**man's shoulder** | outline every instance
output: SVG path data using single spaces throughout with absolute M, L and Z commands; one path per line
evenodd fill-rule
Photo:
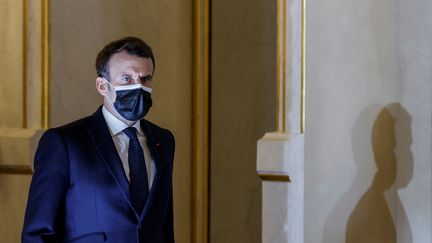
M 168 129 L 161 127 L 160 126 L 153 123 L 145 119 L 142 120 L 144 126 L 147 126 L 151 130 L 154 135 L 158 136 L 169 137 L 173 139 L 174 136 L 173 136 L 172 132 Z
M 41 141 L 45 141 L 48 143 L 54 143 L 62 141 L 69 141 L 69 139 L 75 140 L 76 139 L 82 139 L 87 134 L 86 130 L 87 131 L 91 122 L 91 116 L 85 117 L 60 126 L 50 128 L 44 132 L 41 138 Z
M 91 129 L 92 125 L 94 127 L 93 123 L 97 123 L 100 125 L 99 123 L 103 121 L 104 121 L 102 113 L 102 106 L 100 106 L 94 113 L 89 115 L 59 126 L 51 128 L 50 130 L 55 130 L 61 132 L 74 132 L 84 130 Z
M 84 136 L 91 127 L 91 117 L 93 116 L 87 116 L 65 124 L 58 126 L 50 128 L 43 134 L 48 136 L 50 134 L 59 136 L 63 138 L 63 139 L 70 138 L 74 138 L 72 137 L 79 138 L 83 136 Z
M 144 125 L 149 127 L 152 131 L 156 131 L 161 132 L 169 131 L 169 130 L 158 125 L 157 125 L 154 123 L 148 120 L 144 119 L 143 118 L 142 122 Z
M 65 132 L 68 131 L 73 131 L 78 130 L 89 127 L 91 123 L 91 117 L 93 116 L 88 116 L 81 118 L 63 125 L 51 128 L 54 130 L 63 131 Z

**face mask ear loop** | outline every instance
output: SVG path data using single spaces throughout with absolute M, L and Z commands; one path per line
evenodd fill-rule
M 107 81 L 105 82 L 109 84 L 107 85 L 110 85 L 113 89 L 115 92 L 115 88 L 107 79 L 103 78 Z M 108 98 L 110 97 L 105 96 L 105 97 L 112 106 L 114 107 L 114 106 L 113 102 Z

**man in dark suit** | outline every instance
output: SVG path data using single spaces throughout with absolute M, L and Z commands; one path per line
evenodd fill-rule
M 159 127 L 143 119 L 152 105 L 151 92 L 155 61 L 151 48 L 143 41 L 134 37 L 128 37 L 110 43 L 104 47 L 98 55 L 96 62 L 97 75 L 96 88 L 104 98 L 103 104 L 94 114 L 61 127 L 49 129 L 42 136 L 35 156 L 33 177 L 31 183 L 22 236 L 22 242 L 28 243 L 53 242 L 95 243 L 99 242 L 118 243 L 173 243 L 172 171 L 174 152 L 174 138 L 170 131 Z

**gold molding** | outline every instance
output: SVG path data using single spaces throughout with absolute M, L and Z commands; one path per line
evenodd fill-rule
M 277 93 L 276 107 L 277 111 L 277 122 L 276 126 L 278 132 L 286 132 L 286 1 L 276 0 L 276 8 L 277 12 L 276 16 L 277 20 L 277 31 L 276 36 L 277 42 L 276 65 L 277 89 L 276 93 Z
M 287 28 L 286 24 L 287 18 L 287 5 L 286 1 L 276 0 L 276 5 L 277 31 L 276 35 L 277 43 L 276 63 L 277 83 L 277 96 L 276 105 L 277 113 L 276 122 L 277 132 L 285 133 L 288 132 L 286 127 L 287 117 L 286 110 L 287 106 L 286 81 L 286 41 Z M 301 0 L 301 44 L 300 57 L 301 57 L 300 72 L 300 133 L 305 133 L 305 98 L 306 94 L 305 90 L 306 84 L 306 0 Z
M 9 165 L 1 164 L 0 167 L 0 174 L 33 174 L 33 172 L 30 166 L 22 165 Z
M 261 179 L 265 181 L 282 182 L 291 182 L 290 177 L 288 175 L 280 174 L 261 173 L 258 173 L 258 175 Z
M 41 41 L 42 49 L 41 47 L 42 55 L 42 70 L 41 74 L 42 86 L 42 95 L 41 118 L 41 127 L 46 130 L 49 126 L 50 92 L 49 93 L 50 82 L 49 78 L 50 72 L 50 63 L 49 40 L 50 39 L 49 32 L 49 0 L 42 0 L 42 28 Z
M 27 107 L 28 99 L 28 86 L 27 88 L 28 82 L 28 73 L 27 69 L 28 65 L 28 55 L 27 51 L 28 33 L 28 7 L 27 0 L 23 0 L 23 41 L 22 45 L 23 63 L 22 67 L 23 67 L 23 100 L 23 106 L 22 127 L 27 129 L 28 125 L 28 111 Z
M 193 57 L 193 81 L 192 90 L 193 94 L 192 101 L 192 129 L 193 133 L 192 138 L 192 227 L 191 238 L 193 243 L 207 243 L 209 240 L 209 149 L 209 60 L 209 42 L 209 31 L 210 27 L 209 20 L 209 0 L 194 0 L 193 47 L 194 52 Z

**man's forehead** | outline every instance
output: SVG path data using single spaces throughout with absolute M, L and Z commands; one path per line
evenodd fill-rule
M 125 61 L 144 62 L 148 62 L 152 63 L 152 62 L 151 58 L 141 57 L 136 55 L 130 54 L 125 51 L 121 51 L 121 52 L 116 53 L 111 56 L 110 61 Z
M 122 52 L 116 53 L 111 57 L 109 62 L 108 65 L 110 69 L 112 68 L 117 69 L 121 69 L 126 72 L 128 71 L 132 71 L 135 69 L 146 69 L 146 71 L 152 71 L 153 69 L 153 63 L 151 59 L 151 58 L 140 57 L 135 55 L 129 54 L 127 52 L 123 51 Z

